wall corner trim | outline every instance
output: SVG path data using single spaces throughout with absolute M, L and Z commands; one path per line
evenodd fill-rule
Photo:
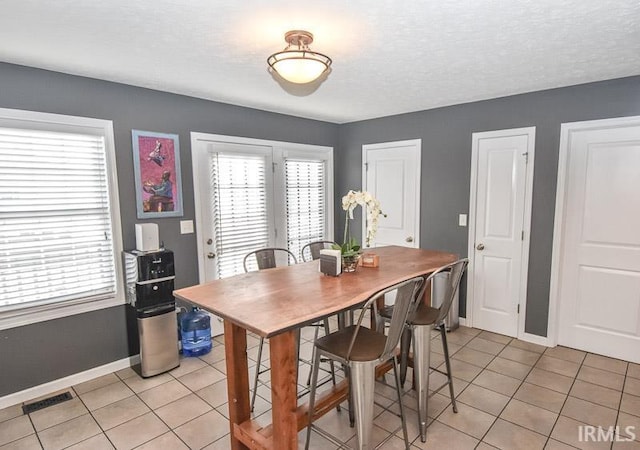
M 119 370 L 127 368 L 139 363 L 140 359 L 139 355 L 135 355 L 130 357 L 119 360 L 81 372 L 55 380 L 17 392 L 10 394 L 0 398 L 0 410 L 7 407 L 11 406 L 64 389 L 68 388 L 72 386 L 113 372 Z

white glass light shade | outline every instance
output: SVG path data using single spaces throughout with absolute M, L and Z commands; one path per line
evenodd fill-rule
M 277 53 L 271 56 L 268 60 L 269 65 L 283 78 L 290 82 L 298 84 L 303 84 L 311 82 L 315 80 L 319 77 L 327 70 L 331 63 L 331 59 L 324 55 L 315 52 L 305 51 L 290 50 Z

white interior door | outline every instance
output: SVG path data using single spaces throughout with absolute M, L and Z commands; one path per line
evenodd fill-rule
M 556 216 L 556 232 L 554 239 L 554 284 L 557 288 L 557 302 L 559 310 L 558 343 L 563 345 L 640 363 L 640 117 L 573 124 L 563 124 Z
M 468 271 L 468 300 L 472 305 L 472 322 L 474 327 L 510 336 L 519 336 L 519 312 L 524 316 L 530 213 L 531 186 L 535 132 L 535 127 L 519 129 L 474 133 L 472 139 L 472 159 L 469 251 L 470 263 Z
M 380 202 L 382 211 L 388 216 L 379 218 L 378 229 L 373 246 L 396 245 L 418 248 L 420 239 L 419 233 L 420 203 L 421 140 L 415 140 L 363 145 L 364 183 L 363 189 L 372 193 Z M 363 223 L 363 236 L 365 236 L 365 228 Z

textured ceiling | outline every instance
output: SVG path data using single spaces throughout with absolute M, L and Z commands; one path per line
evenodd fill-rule
M 639 0 L 375 0 L 329 0 L 310 2 L 239 0 L 0 0 L 0 60 L 8 62 L 118 82 L 337 123 L 342 123 L 545 89 L 640 74 L 640 4 Z M 333 57 L 333 70 L 322 83 L 296 90 L 279 82 L 267 70 L 266 57 L 286 46 L 282 36 L 290 29 L 307 29 L 316 35 L 311 48 Z

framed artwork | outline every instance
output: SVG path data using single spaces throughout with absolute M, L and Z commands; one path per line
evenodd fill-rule
M 180 164 L 179 139 L 178 134 L 169 134 L 132 130 L 134 171 L 136 196 L 137 219 L 172 217 L 178 217 L 183 215 L 183 205 Z

